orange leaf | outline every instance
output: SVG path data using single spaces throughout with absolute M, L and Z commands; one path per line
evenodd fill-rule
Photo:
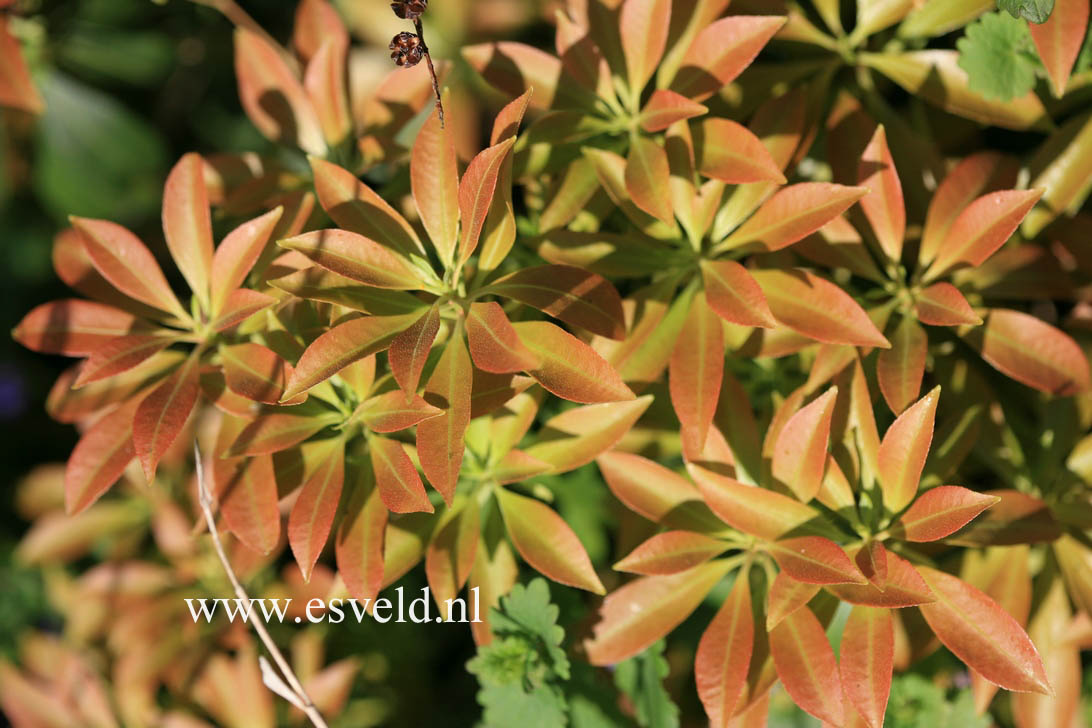
M 612 284 L 601 276 L 573 266 L 563 265 L 546 265 L 526 268 L 499 279 L 480 292 L 507 297 L 534 307 L 569 324 L 583 328 L 598 335 L 619 340 L 625 337 L 625 324 L 621 298 Z
M 1046 22 L 1040 24 L 1028 23 L 1031 36 L 1039 55 L 1046 69 L 1054 95 L 1059 98 L 1063 96 L 1073 67 L 1081 51 L 1089 23 L 1089 0 L 1056 0 L 1053 10 Z
M 104 304 L 78 299 L 67 299 L 39 305 L 26 314 L 12 332 L 13 338 L 27 348 L 41 353 L 62 354 L 69 356 L 85 356 L 93 354 L 100 348 L 119 337 L 123 337 L 142 328 L 133 315 Z
M 229 295 L 243 283 L 267 245 L 271 235 L 279 222 L 283 211 L 283 207 L 278 207 L 267 213 L 240 225 L 227 235 L 216 249 L 212 257 L 210 278 L 211 294 L 210 310 L 213 316 L 219 315 L 224 307 Z
M 906 215 L 902 189 L 894 161 L 888 147 L 885 130 L 881 124 L 864 151 L 858 169 L 858 184 L 870 191 L 859 202 L 883 251 L 889 260 L 898 263 L 901 257 L 906 225 Z
M 703 259 L 700 264 L 707 302 L 714 311 L 729 322 L 741 325 L 768 328 L 773 328 L 777 325 L 762 290 L 748 271 L 739 263 L 729 260 L 708 261 Z
M 490 373 L 503 374 L 533 369 L 538 366 L 539 361 L 520 341 L 515 330 L 499 304 L 495 302 L 478 302 L 472 304 L 467 316 L 467 336 L 470 354 L 476 367 Z
M 153 255 L 138 238 L 125 228 L 112 222 L 73 217 L 70 222 L 81 233 L 85 248 L 93 264 L 100 274 L 121 292 L 137 300 L 186 320 L 188 316 L 173 293 Z
M 508 534 L 520 555 L 536 570 L 555 581 L 603 595 L 605 591 L 582 544 L 570 527 L 550 508 L 537 500 L 516 494 L 504 488 L 497 488 L 495 492 Z
M 691 463 L 687 468 L 710 508 L 726 523 L 741 531 L 769 540 L 775 540 L 793 531 L 819 515 L 817 511 L 787 496 L 758 487 L 744 485 L 732 479 Z
M 815 232 L 844 212 L 867 193 L 867 189 L 826 183 L 801 183 L 782 188 L 771 197 L 741 226 L 722 243 L 723 248 L 736 248 L 746 245 L 755 245 L 764 250 L 773 251 L 786 247 Z
M 228 457 L 268 454 L 281 451 L 300 443 L 328 426 L 338 422 L 342 419 L 339 414 L 331 412 L 320 416 L 312 414 L 289 414 L 277 413 L 265 414 L 246 426 L 224 454 Z
M 73 386 L 78 388 L 92 382 L 112 377 L 131 369 L 167 347 L 177 339 L 159 334 L 134 334 L 111 339 L 96 349 L 81 368 L 79 376 Z
M 296 9 L 293 29 L 292 42 L 299 55 L 305 60 L 310 60 L 319 50 L 323 43 L 330 41 L 346 46 L 349 42 L 348 33 L 337 11 L 327 0 L 301 0 Z
M 851 610 L 844 629 L 840 649 L 840 666 L 841 678 L 846 697 L 861 715 L 869 728 L 882 728 L 890 691 L 893 668 L 895 635 L 892 613 L 886 609 L 857 606 Z
M 376 597 L 382 586 L 384 566 L 384 538 L 388 521 L 388 511 L 381 499 L 371 469 L 365 466 L 354 468 L 351 488 L 345 515 L 340 525 L 335 541 L 335 553 L 338 572 L 351 596 L 362 602 Z
M 600 619 L 594 629 L 593 637 L 584 643 L 590 664 L 601 666 L 615 664 L 640 652 L 670 632 L 691 614 L 731 567 L 725 560 L 709 562 L 674 575 L 642 577 L 628 583 L 606 596 L 600 609 Z
M 768 181 L 784 184 L 786 180 L 779 167 L 761 140 L 745 127 L 728 119 L 710 118 L 702 121 L 699 130 L 700 137 L 697 145 L 699 152 L 698 169 L 704 176 L 730 184 L 741 184 Z
M 371 316 L 349 320 L 332 328 L 321 335 L 304 351 L 286 385 L 284 399 L 291 399 L 324 381 L 349 365 L 365 357 L 386 349 L 398 334 L 420 317 L 416 313 L 397 316 Z
M 513 324 L 521 343 L 541 360 L 541 364 L 536 368 L 527 372 L 545 388 L 561 398 L 583 403 L 609 402 L 634 399 L 634 395 L 611 365 L 585 343 L 550 322 L 534 321 Z
M 407 396 L 415 394 L 424 368 L 440 327 L 440 319 L 439 306 L 433 305 L 415 322 L 399 334 L 392 340 L 388 354 L 388 360 L 391 372 L 399 386 Z
M 371 398 L 362 403 L 354 414 L 373 432 L 388 433 L 406 429 L 432 417 L 442 414 L 441 410 L 429 404 L 421 397 L 415 394 L 408 399 L 400 391 L 392 391 Z
M 696 654 L 694 668 L 698 694 L 706 711 L 712 728 L 726 728 L 744 696 L 754 640 L 754 620 L 748 572 L 741 570 L 737 575 L 731 592 L 701 637 Z
M 973 310 L 965 298 L 955 286 L 946 282 L 937 282 L 920 292 L 915 303 L 915 313 L 922 323 L 938 326 L 980 325 L 984 322 Z
M 443 414 L 423 421 L 417 427 L 417 448 L 422 468 L 434 488 L 441 493 L 449 506 L 453 497 L 465 450 L 465 433 L 470 421 L 471 410 L 472 364 L 463 340 L 463 333 L 458 327 L 449 340 L 426 386 L 424 397 L 428 403 L 443 410 Z
M 325 140 L 331 146 L 336 146 L 344 141 L 352 131 L 352 122 L 346 85 L 346 65 L 348 48 L 344 38 L 330 38 L 323 43 L 309 61 L 304 74 L 303 84 L 317 118 Z
M 886 557 L 886 578 L 881 589 L 871 583 L 865 585 L 843 584 L 826 586 L 827 590 L 842 600 L 855 605 L 898 608 L 920 605 L 934 601 L 936 597 L 932 593 L 914 566 L 909 562 L 884 548 L 882 555 Z M 855 558 L 859 552 L 851 551 L 850 556 Z M 855 559 L 856 563 L 861 564 L 860 559 Z
M 705 523 L 715 530 L 721 525 L 702 500 L 701 493 L 684 477 L 649 459 L 633 454 L 614 451 L 602 454 L 597 459 L 598 466 L 611 492 L 628 508 L 655 523 L 663 523 L 671 527 L 687 528 L 686 519 L 688 515 L 699 523 Z
M 608 402 L 567 409 L 547 420 L 543 426 L 549 435 L 527 448 L 527 455 L 538 461 L 549 464 L 552 472 L 563 472 L 574 469 L 588 463 L 619 442 L 648 408 L 652 401 L 652 395 L 645 395 L 639 398 L 616 402 Z
M 131 400 L 102 418 L 84 432 L 69 456 L 65 469 L 64 486 L 65 510 L 68 515 L 75 515 L 85 510 L 98 500 L 121 476 L 135 456 L 132 434 L 132 422 L 139 400 Z
M 1028 386 L 1056 396 L 1069 396 L 1089 390 L 1090 384 L 1089 363 L 1080 347 L 1069 335 L 1031 315 L 1013 310 L 996 309 L 989 312 L 984 330 L 977 329 L 972 332 L 971 339 L 980 350 L 984 359 L 1001 372 Z
M 880 389 L 888 405 L 894 413 L 899 414 L 918 398 L 925 369 L 928 345 L 928 338 L 924 330 L 916 320 L 908 316 L 904 316 L 895 330 L 891 340 L 891 348 L 880 351 L 877 358 L 876 371 Z
M 666 47 L 671 18 L 671 0 L 625 0 L 621 7 L 619 19 L 619 31 L 630 93 L 637 99 L 660 62 Z
M 451 127 L 442 127 L 434 110 L 419 132 L 413 145 L 410 169 L 412 193 L 423 224 L 445 267 L 452 262 L 458 235 L 459 217 L 459 183 L 456 156 Z
M 634 204 L 641 210 L 668 225 L 674 223 L 674 211 L 669 188 L 669 182 L 671 173 L 667 154 L 664 148 L 651 139 L 643 136 L 637 136 L 631 141 L 629 153 L 626 159 L 624 178 L 626 191 Z
M 775 317 L 786 326 L 810 338 L 826 343 L 887 348 L 891 345 L 860 306 L 839 287 L 808 271 L 800 269 L 752 271 L 752 275 L 761 288 Z
M 322 156 L 327 150 L 320 124 L 309 98 L 296 74 L 287 64 L 282 51 L 254 32 L 240 28 L 235 30 L 235 71 L 239 89 L 239 98 L 247 115 L 263 135 L 274 141 L 298 147 L 310 154 Z
M 344 481 L 344 441 L 337 439 L 303 484 L 298 497 L 290 513 L 287 527 L 289 544 L 303 575 L 305 582 L 309 580 L 314 566 L 324 548 L 332 526 Z
M 458 194 L 458 202 L 462 224 L 462 234 L 459 243 L 459 261 L 465 263 L 477 247 L 487 215 L 492 206 L 500 172 L 515 141 L 513 136 L 504 141 L 487 148 L 472 159 L 459 183 Z
M 315 191 L 321 205 L 338 226 L 376 241 L 406 255 L 424 253 L 424 248 L 416 233 L 403 216 L 367 185 L 350 172 L 334 164 L 313 156 L 310 161 L 314 179 Z
M 780 482 L 788 486 L 801 502 L 807 502 L 814 498 L 821 488 L 826 462 L 831 420 L 838 392 L 837 387 L 833 387 L 822 395 L 795 413 L 779 432 L 775 443 L 772 460 L 772 475 Z
M 1015 231 L 1021 222 L 1043 194 L 1043 189 L 1033 190 L 1004 190 L 983 195 L 966 207 L 954 221 L 939 249 L 937 256 L 925 275 L 925 282 L 934 280 L 957 265 L 964 264 L 977 267 L 997 251 Z
M 922 471 L 931 445 L 939 391 L 937 387 L 900 415 L 888 429 L 880 445 L 878 457 L 879 478 L 884 498 L 884 506 L 892 512 L 899 512 L 912 502 L 917 494 Z
M 709 111 L 707 107 L 672 91 L 664 89 L 657 89 L 652 95 L 642 110 L 640 116 L 641 128 L 650 133 L 662 132 L 676 122 L 703 115 Z
M 768 544 L 769 553 L 786 573 L 798 582 L 823 585 L 851 583 L 864 584 L 867 580 L 853 562 L 838 545 L 828 539 L 815 536 L 808 536 L 781 540 Z
M 369 448 L 377 486 L 382 502 L 389 511 L 396 513 L 426 512 L 431 514 L 434 509 L 428 497 L 418 472 L 400 442 L 381 437 L 369 438 Z
M 1051 694 L 1052 690 L 1036 648 L 1016 620 L 985 594 L 955 577 L 926 567 L 919 567 L 918 571 L 937 597 L 937 601 L 919 606 L 922 615 L 941 641 L 958 657 L 984 677 L 1008 690 Z
M 281 517 L 278 505 L 278 491 L 272 457 L 267 455 L 229 460 L 221 460 L 214 469 L 217 497 L 225 524 L 246 546 L 262 554 L 269 554 L 279 543 L 281 531 Z
M 204 162 L 198 154 L 190 153 L 183 156 L 168 175 L 163 194 L 162 222 L 168 248 L 172 257 L 198 300 L 207 310 L 209 306 L 209 284 L 213 253 L 211 217 L 204 175 Z
M 273 351 L 256 343 L 250 342 L 220 349 L 221 359 L 227 386 L 237 394 L 251 400 L 268 404 L 277 404 L 283 395 L 286 367 L 290 366 Z
M 766 625 L 767 631 L 771 630 L 787 616 L 806 604 L 820 591 L 820 585 L 808 584 L 796 580 L 783 571 L 779 571 L 768 591 L 766 617 Z
M 844 718 L 841 683 L 836 660 L 823 628 L 810 609 L 803 607 L 786 616 L 770 633 L 770 651 L 779 677 L 793 701 L 811 715 L 835 725 L 841 725 Z
M 702 449 L 716 410 L 723 376 L 725 346 L 722 321 L 706 303 L 704 293 L 699 293 L 690 307 L 689 314 L 674 348 L 669 367 L 669 392 L 674 409 L 682 425 L 682 436 L 689 451 L 697 452 Z
M 720 19 L 707 26 L 698 33 L 685 55 L 678 73 L 670 86 L 676 92 L 700 101 L 712 95 L 732 82 L 754 59 L 770 39 L 786 22 L 785 17 L 763 16 L 735 16 Z
M 913 542 L 927 542 L 942 539 L 954 533 L 971 521 L 986 509 L 1000 501 L 999 497 L 982 494 L 957 486 L 940 486 L 927 491 L 918 498 L 894 525 L 892 533 L 898 537 Z
M 729 547 L 727 543 L 696 532 L 676 530 L 657 534 L 643 543 L 614 565 L 615 570 L 644 575 L 667 575 L 686 570 L 705 562 L 724 552 Z
M 236 289 L 227 296 L 218 317 L 209 323 L 209 328 L 218 333 L 223 332 L 240 324 L 252 316 L 277 302 L 275 298 L 249 289 Z
M 416 271 L 405 258 L 374 241 L 361 235 L 343 230 L 330 229 L 316 231 L 279 241 L 281 246 L 301 253 L 323 268 L 369 286 L 379 288 L 399 290 L 415 290 L 421 288 L 421 281 Z
M 469 577 L 475 561 L 481 538 L 478 501 L 471 499 L 456 511 L 450 509 L 444 513 L 447 518 L 434 531 L 425 556 L 425 572 L 436 603 L 446 618 L 450 618 L 450 611 L 444 602 L 455 598 Z
M 19 43 L 8 27 L 8 14 L 0 15 L 0 106 L 24 110 L 30 113 L 41 113 L 45 108 L 41 96 L 33 84 L 28 67 L 21 53 Z
M 921 263 L 929 263 L 934 260 L 952 225 L 961 212 L 979 196 L 988 191 L 1012 186 L 1016 183 L 1017 164 L 996 152 L 987 151 L 970 155 L 958 163 L 947 175 L 934 194 L 928 209 L 919 257 Z
M 199 358 L 191 355 L 186 361 L 142 400 L 135 413 L 133 423 L 133 445 L 149 484 L 153 481 L 159 460 L 181 432 L 197 402 L 200 391 L 198 378 Z
M 1028 631 L 1042 657 L 1047 675 L 1054 688 L 1054 695 L 1046 696 L 1019 692 L 1012 696 L 1012 709 L 1017 726 L 1035 728 L 1079 725 L 1082 700 L 1082 680 L 1083 676 L 1079 646 L 1069 635 L 1073 616 L 1063 580 L 1056 578 L 1039 607 Z

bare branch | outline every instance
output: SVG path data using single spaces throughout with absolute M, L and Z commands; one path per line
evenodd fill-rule
M 280 690 L 273 690 L 302 710 L 316 728 L 328 728 L 327 724 L 307 694 L 298 678 L 269 634 L 261 619 L 254 619 L 251 623 L 280 671 L 281 675 L 277 675 L 270 667 L 267 671 L 263 666 L 263 682 L 269 687 L 272 677 L 283 677 L 288 689 L 296 698 L 292 700 Z M 224 549 L 216 524 L 212 508 L 213 501 L 205 480 L 203 461 L 197 440 L 194 444 L 199 500 L 216 552 L 237 597 L 246 607 L 246 614 L 251 612 L 251 600 L 236 576 Z

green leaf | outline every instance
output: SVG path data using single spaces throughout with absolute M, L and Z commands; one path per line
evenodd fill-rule
M 570 677 L 570 664 L 561 644 L 564 638 L 564 630 L 556 624 L 560 609 L 550 602 L 549 587 L 544 579 L 536 578 L 526 586 L 517 584 L 491 613 L 490 622 L 495 638 L 490 644 L 480 648 L 477 655 L 467 663 L 467 670 L 477 676 L 481 686 L 477 698 L 483 709 L 484 724 L 491 728 L 518 726 L 522 728 L 556 728 L 568 725 L 568 706 L 562 686 Z
M 1024 18 L 1031 22 L 1041 24 L 1047 21 L 1054 8 L 1055 0 L 997 0 L 998 9 L 1007 11 L 1014 18 Z
M 1026 23 L 1019 19 L 996 12 L 983 15 L 979 20 L 967 27 L 965 37 L 956 42 L 960 54 L 959 65 L 967 74 L 970 88 L 988 99 L 995 99 L 1005 102 L 1025 95 L 1034 87 L 1036 80 L 1036 58 Z
M 638 724 L 644 728 L 677 728 L 679 724 L 679 709 L 672 701 L 663 684 L 663 680 L 669 674 L 669 664 L 664 656 L 665 642 L 660 640 L 638 655 L 618 664 L 614 675 L 616 686 L 632 700 Z
M 58 73 L 52 73 L 40 84 L 49 112 L 39 119 L 34 170 L 35 188 L 47 210 L 61 220 L 70 215 L 107 219 L 124 223 L 144 220 L 158 210 L 167 164 L 167 151 L 163 136 L 145 121 L 122 106 L 113 98 Z

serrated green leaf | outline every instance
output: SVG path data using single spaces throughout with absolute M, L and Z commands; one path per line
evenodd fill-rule
M 977 22 L 968 26 L 964 37 L 956 43 L 960 54 L 959 65 L 967 74 L 970 88 L 988 99 L 996 99 L 1006 102 L 1026 94 L 1034 87 L 1036 79 L 1036 66 L 1031 46 L 1031 40 L 1026 23 L 1021 20 L 998 12 L 984 14 Z
M 1014 18 L 1023 18 L 1038 24 L 1046 22 L 1053 11 L 1055 0 L 997 0 L 998 8 L 1006 11 Z
M 679 710 L 664 687 L 663 681 L 669 672 L 669 665 L 664 656 L 665 642 L 661 640 L 638 655 L 618 664 L 615 673 L 615 685 L 632 700 L 638 724 L 643 728 L 677 728 L 679 724 Z

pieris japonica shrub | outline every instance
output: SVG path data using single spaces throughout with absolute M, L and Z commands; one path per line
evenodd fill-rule
M 237 625 L 200 629 L 151 653 L 129 651 L 182 621 L 184 596 L 229 596 L 205 535 L 190 450 L 197 441 L 231 559 L 243 580 L 275 593 L 375 601 L 408 575 L 420 574 L 441 613 L 458 597 L 478 599 L 483 621 L 469 625 L 484 723 L 491 726 L 760 726 L 783 695 L 826 725 L 883 727 L 895 676 L 929 671 L 937 683 L 970 685 L 974 713 L 1020 728 L 1081 726 L 1082 649 L 1092 645 L 1092 397 L 1087 348 L 1092 317 L 1092 221 L 1083 210 L 1092 184 L 1090 1 L 894 0 L 570 0 L 539 9 L 550 29 L 526 43 L 471 29 L 449 55 L 430 45 L 445 0 L 393 2 L 392 64 L 379 77 L 362 72 L 346 22 L 355 4 L 301 0 L 290 40 L 281 45 L 233 3 L 207 1 L 235 24 L 234 67 L 241 107 L 278 156 L 190 151 L 174 164 L 162 189 L 162 238 L 142 240 L 118 223 L 76 216 L 54 239 L 53 266 L 73 296 L 33 307 L 12 333 L 29 350 L 75 358 L 44 405 L 81 435 L 65 467 L 28 480 L 25 514 L 37 522 L 19 549 L 25 561 L 78 563 L 98 540 L 123 544 L 61 590 L 95 607 L 95 617 L 64 614 L 77 644 L 107 643 L 110 669 L 42 634 L 0 676 L 1 705 L 16 725 L 271 725 L 288 716 L 261 687 L 256 643 Z M 294 636 L 293 659 L 326 718 L 356 726 L 345 708 L 360 661 L 348 658 L 321 668 L 334 628 Z M 34 113 L 44 108 L 4 16 L 0 102 Z M 83 701 L 56 675 L 60 665 L 94 688 Z M 127 585 L 120 611 L 103 596 L 112 579 Z M 247 685 L 245 709 L 234 707 L 224 684 Z

